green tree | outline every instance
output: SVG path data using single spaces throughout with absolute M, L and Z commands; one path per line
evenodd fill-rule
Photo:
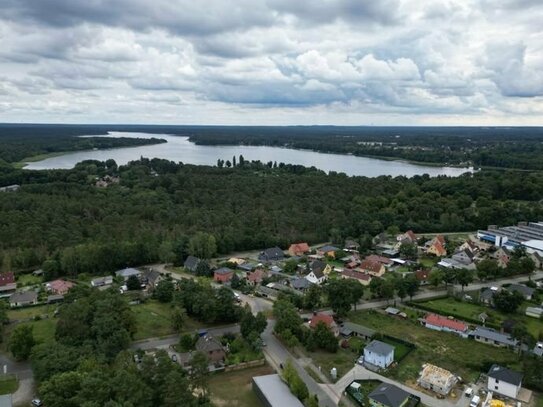
M 522 294 L 515 292 L 510 292 L 506 290 L 502 290 L 494 295 L 494 304 L 497 309 L 502 312 L 507 313 L 515 313 L 520 306 L 524 301 Z
M 208 386 L 209 371 L 208 368 L 209 364 L 209 360 L 206 354 L 200 351 L 196 351 L 193 355 L 191 361 L 191 366 L 190 377 L 192 386 L 200 391 L 205 395 L 207 394 Z
M 417 248 L 416 244 L 412 243 L 402 243 L 399 248 L 400 256 L 406 259 L 415 260 L 417 257 Z
M 443 283 L 445 276 L 443 271 L 439 270 L 435 270 L 430 273 L 429 278 L 429 282 L 432 286 L 437 287 Z
M 497 261 L 493 259 L 482 259 L 477 265 L 477 276 L 480 280 L 484 281 L 488 279 L 492 279 L 496 278 L 499 274 L 499 269 Z
M 134 275 L 130 275 L 126 281 L 126 286 L 130 291 L 141 290 L 141 283 L 138 277 Z
M 180 347 L 183 352 L 188 352 L 194 348 L 195 342 L 194 337 L 188 334 L 183 334 L 185 335 L 181 335 L 180 339 L 179 344 Z
M 303 297 L 303 305 L 305 309 L 313 310 L 319 308 L 322 304 L 322 297 L 323 291 L 321 287 L 317 284 L 313 284 L 308 288 Z
M 210 259 L 216 254 L 217 250 L 217 246 L 215 238 L 213 235 L 203 232 L 198 232 L 189 240 L 188 250 L 190 254 L 201 259 Z
M 40 391 L 41 399 L 46 406 L 55 407 L 79 407 L 80 405 L 77 396 L 81 388 L 81 383 L 84 375 L 77 371 L 70 371 L 55 375 L 49 380 L 43 383 L 40 387 Z
M 153 294 L 158 301 L 164 303 L 168 303 L 172 301 L 174 292 L 174 283 L 170 280 L 161 280 L 157 284 Z
M 35 344 L 35 340 L 33 334 L 33 327 L 29 325 L 18 325 L 11 334 L 9 342 L 8 347 L 13 356 L 19 361 L 23 360 L 27 360 L 30 356 L 32 349 Z
M 338 341 L 334 334 L 323 322 L 319 322 L 315 328 L 312 334 L 318 347 L 327 351 L 333 353 L 337 352 L 338 348 Z
M 184 310 L 177 307 L 172 311 L 171 318 L 171 323 L 172 327 L 176 332 L 180 332 L 182 329 L 185 323 L 186 319 L 186 313 Z
M 463 292 L 465 287 L 472 283 L 474 279 L 474 274 L 472 270 L 464 268 L 457 270 L 456 279 L 457 283 L 461 285 L 462 289 L 462 293 Z

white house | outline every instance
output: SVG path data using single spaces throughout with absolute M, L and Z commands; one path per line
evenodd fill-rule
M 490 369 L 487 375 L 488 379 L 487 387 L 489 391 L 495 392 L 510 398 L 516 399 L 521 388 L 522 384 L 522 374 L 504 367 L 494 364 Z
M 391 365 L 394 360 L 394 347 L 390 345 L 383 342 L 376 340 L 374 340 L 364 348 L 363 364 L 367 364 L 379 367 L 384 369 Z

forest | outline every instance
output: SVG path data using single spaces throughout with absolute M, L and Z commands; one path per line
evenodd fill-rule
M 114 160 L 81 162 L 71 170 L 27 171 L 5 165 L 0 167 L 0 185 L 21 184 L 19 191 L 0 193 L 0 263 L 3 270 L 27 271 L 43 266 L 50 276 L 104 273 L 131 265 L 148 264 L 157 261 L 180 263 L 193 250 L 191 240 L 203 234 L 213 240 L 213 251 L 222 254 L 242 250 L 259 249 L 276 245 L 285 248 L 294 241 L 322 242 L 330 240 L 340 242 L 347 237 L 365 241 L 392 226 L 417 232 L 447 232 L 475 230 L 492 224 L 507 225 L 518 221 L 543 219 L 543 174 L 512 171 L 483 171 L 454 178 L 421 176 L 411 178 L 382 176 L 377 178 L 351 177 L 336 173 L 326 174 L 320 170 L 293 165 L 252 162 L 239 156 L 236 167 L 214 167 L 185 165 L 157 159 L 142 159 L 118 168 Z M 106 174 L 120 175 L 120 183 L 106 188 L 96 188 L 95 179 Z

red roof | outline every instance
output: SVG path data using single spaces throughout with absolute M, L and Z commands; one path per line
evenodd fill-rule
M 4 273 L 0 273 L 0 287 L 6 286 L 7 285 L 12 284 L 15 282 L 15 278 L 13 272 L 6 272 Z
M 57 293 L 64 293 L 71 289 L 75 284 L 69 281 L 62 280 L 58 279 L 59 280 L 55 280 L 48 283 L 47 284 L 50 290 Z
M 428 314 L 425 319 L 426 324 L 435 325 L 433 326 L 443 327 L 462 332 L 466 331 L 469 328 L 466 324 L 460 321 L 448 318 L 440 315 L 434 314 Z
M 370 271 L 374 273 L 378 273 L 381 271 L 382 265 L 380 262 L 368 260 L 366 259 L 361 263 L 360 267 L 363 271 L 364 270 Z
M 438 242 L 442 245 L 445 245 L 446 242 L 444 236 L 442 235 L 438 235 L 434 238 L 434 242 Z
M 412 242 L 415 242 L 417 240 L 417 236 L 415 234 L 412 230 L 408 230 L 405 234 L 409 237 Z
M 442 255 L 446 255 L 447 253 L 446 249 L 444 248 L 442 243 L 438 240 L 435 240 L 432 245 L 433 246 L 435 251 L 441 256 Z
M 332 316 L 322 313 L 317 313 L 317 314 L 313 316 L 309 323 L 310 327 L 314 328 L 315 327 L 316 327 L 319 322 L 323 322 L 329 328 L 335 324 L 335 321 L 334 321 Z
M 299 253 L 305 253 L 310 251 L 310 248 L 308 244 L 304 242 L 301 243 L 291 244 L 288 251 L 290 252 Z
M 420 281 L 424 281 L 428 280 L 430 274 L 430 270 L 417 270 L 415 273 L 415 275 L 416 279 Z
M 264 271 L 260 269 L 257 269 L 252 272 L 248 274 L 247 279 L 252 282 L 257 282 L 257 283 L 262 281 L 264 276 Z
M 352 270 L 348 270 L 344 269 L 342 273 L 342 275 L 352 278 L 358 279 L 360 280 L 367 281 L 371 280 L 372 277 L 370 275 L 360 272 Z
M 373 254 L 366 257 L 365 260 L 382 263 L 382 264 L 387 265 L 394 263 L 392 261 L 392 260 L 386 257 Z

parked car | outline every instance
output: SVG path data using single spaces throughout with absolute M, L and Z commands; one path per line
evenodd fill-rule
M 477 395 L 475 395 L 472 399 L 470 403 L 469 407 L 479 407 L 480 401 L 480 397 Z
M 43 402 L 39 399 L 33 399 L 31 402 L 32 406 L 38 407 L 42 407 L 43 406 Z

